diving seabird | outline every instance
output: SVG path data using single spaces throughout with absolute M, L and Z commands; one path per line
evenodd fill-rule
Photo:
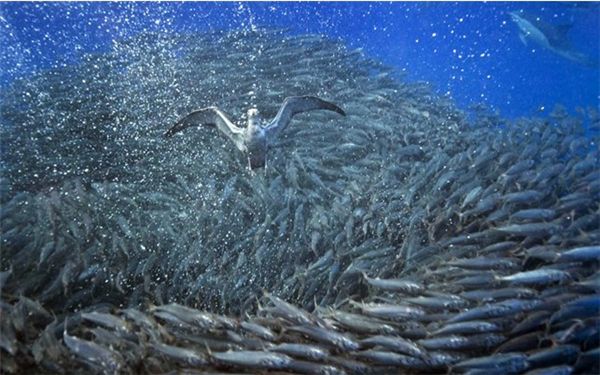
M 206 125 L 215 126 L 231 140 L 241 152 L 247 153 L 250 169 L 265 167 L 268 146 L 272 145 L 278 134 L 286 128 L 294 115 L 304 112 L 315 110 L 326 110 L 333 111 L 345 116 L 345 112 L 336 105 L 313 96 L 298 96 L 286 98 L 274 119 L 269 124 L 262 124 L 259 118 L 257 109 L 253 108 L 248 110 L 248 120 L 246 128 L 241 128 L 233 124 L 222 111 L 215 107 L 209 107 L 194 111 L 181 119 L 173 126 L 165 132 L 164 136 L 169 137 L 188 127 Z

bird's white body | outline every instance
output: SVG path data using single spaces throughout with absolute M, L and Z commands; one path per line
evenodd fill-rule
M 253 108 L 247 111 L 248 119 L 246 128 L 241 128 L 233 124 L 222 111 L 215 107 L 204 108 L 191 113 L 180 120 L 166 132 L 164 136 L 170 136 L 190 126 L 209 125 L 215 126 L 235 144 L 238 149 L 247 155 L 249 165 L 251 169 L 263 167 L 266 165 L 266 157 L 269 146 L 281 131 L 288 125 L 295 114 L 315 110 L 328 110 L 336 112 L 345 116 L 345 112 L 334 104 L 312 96 L 303 96 L 299 97 L 290 97 L 286 99 L 274 119 L 268 123 L 264 122 L 260 117 L 257 109 Z
M 247 126 L 245 129 L 245 135 L 246 143 L 245 141 L 246 152 L 248 155 L 249 164 L 251 168 L 260 167 L 264 166 L 266 162 L 264 155 L 266 154 L 268 147 L 266 126 L 262 126 L 262 119 L 260 118 L 258 110 L 253 108 L 247 111 L 248 119 Z

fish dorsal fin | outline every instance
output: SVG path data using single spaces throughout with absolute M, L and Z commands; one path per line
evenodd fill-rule
M 564 37 L 566 37 L 567 33 L 570 31 L 573 26 L 573 23 L 569 23 L 567 24 L 563 24 L 555 26 L 556 28 L 556 32 L 560 35 Z
M 573 23 L 569 23 L 567 24 L 563 24 L 554 26 L 554 31 L 550 40 L 551 45 L 556 48 L 559 48 L 565 50 L 571 50 L 571 43 L 567 35 L 573 26 Z

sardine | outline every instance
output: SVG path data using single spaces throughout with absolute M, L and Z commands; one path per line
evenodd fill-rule
M 485 318 L 495 318 L 528 311 L 536 307 L 542 303 L 540 300 L 530 300 L 510 299 L 501 302 L 485 305 L 471 309 L 459 314 L 448 320 L 448 323 L 452 323 L 475 320 L 479 320 Z
M 67 327 L 66 321 L 63 333 L 63 339 L 66 346 L 77 356 L 84 361 L 99 366 L 106 373 L 110 374 L 117 373 L 123 366 L 123 360 L 119 354 L 90 341 L 83 340 L 73 336 L 68 335 L 66 327 Z
M 567 272 L 553 269 L 537 269 L 537 270 L 521 272 L 516 274 L 501 277 L 497 277 L 497 280 L 508 283 L 511 285 L 529 286 L 534 285 L 547 285 L 553 283 L 561 283 L 572 279 L 571 275 Z
M 228 365 L 256 369 L 271 369 L 275 370 L 280 369 L 285 369 L 291 363 L 292 358 L 284 354 L 259 351 L 230 351 L 226 352 L 215 352 L 210 354 L 217 362 Z
M 352 351 L 360 349 L 360 344 L 344 334 L 320 327 L 308 325 L 303 326 L 293 326 L 288 328 L 288 331 L 297 332 L 316 341 L 333 346 L 342 351 Z

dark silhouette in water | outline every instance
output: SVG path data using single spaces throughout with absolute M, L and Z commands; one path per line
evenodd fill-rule
M 574 62 L 592 68 L 598 68 L 598 61 L 576 50 L 572 47 L 567 35 L 573 24 L 561 25 L 553 25 L 545 22 L 538 17 L 532 16 L 522 11 L 509 12 L 511 19 L 515 22 L 519 29 L 519 37 L 526 46 L 528 41 L 535 43 L 544 48 L 549 50 L 558 55 Z
M 241 128 L 233 124 L 222 111 L 215 107 L 209 107 L 194 111 L 183 118 L 165 132 L 165 136 L 169 137 L 186 128 L 193 126 L 208 125 L 215 126 L 233 142 L 239 150 L 247 155 L 250 169 L 265 167 L 266 161 L 266 155 L 269 147 L 274 141 L 278 134 L 286 128 L 295 114 L 316 110 L 326 110 L 333 111 L 345 116 L 345 112 L 336 105 L 313 96 L 287 97 L 276 116 L 270 123 L 263 125 L 256 108 L 249 109 L 247 127 Z

